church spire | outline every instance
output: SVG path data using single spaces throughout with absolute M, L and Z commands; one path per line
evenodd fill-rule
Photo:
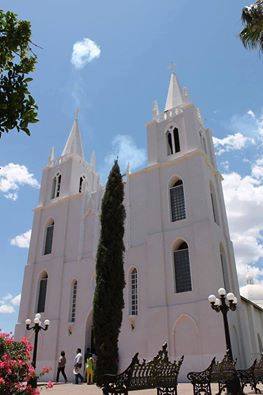
M 170 79 L 166 103 L 165 107 L 165 111 L 167 111 L 172 109 L 185 103 L 184 96 L 184 94 L 177 79 L 175 72 L 172 72 Z
M 82 158 L 84 158 L 82 143 L 79 129 L 78 124 L 78 108 L 75 112 L 74 118 L 74 122 L 70 133 L 63 151 L 62 156 L 70 154 L 76 154 L 80 156 Z

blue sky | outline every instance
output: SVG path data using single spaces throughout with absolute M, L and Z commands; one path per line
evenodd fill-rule
M 133 167 L 144 164 L 146 143 L 145 123 L 150 120 L 152 101 L 157 99 L 161 108 L 164 106 L 169 78 L 168 64 L 175 61 L 177 74 L 182 85 L 189 88 L 191 100 L 200 108 L 205 124 L 213 130 L 218 156 L 218 164 L 225 177 L 224 185 L 232 238 L 235 245 L 241 283 L 245 282 L 246 265 L 251 265 L 256 281 L 261 282 L 262 238 L 263 220 L 259 217 L 263 201 L 263 165 L 262 160 L 263 126 L 263 61 L 256 52 L 250 52 L 244 49 L 238 37 L 241 26 L 240 17 L 241 10 L 249 1 L 144 0 L 112 1 L 48 0 L 41 2 L 30 0 L 9 0 L 2 3 L 3 10 L 11 10 L 32 23 L 33 41 L 44 49 L 35 49 L 39 59 L 32 85 L 32 91 L 39 105 L 39 123 L 31 127 L 32 137 L 14 132 L 2 137 L 0 144 L 0 212 L 1 216 L 0 229 L 1 270 L 0 285 L 0 329 L 12 330 L 16 321 L 24 267 L 26 263 L 28 249 L 20 247 L 27 245 L 28 233 L 21 239 L 13 239 L 31 229 L 33 209 L 37 204 L 42 167 L 46 164 L 51 147 L 55 146 L 57 155 L 61 153 L 71 127 L 75 108 L 80 107 L 79 121 L 87 159 L 92 150 L 96 150 L 98 169 L 105 174 L 112 156 L 122 151 L 122 165 L 126 166 L 125 157 L 134 157 Z M 81 42 L 86 38 L 93 40 L 100 49 L 100 53 L 81 68 L 76 68 L 71 61 L 73 46 L 76 42 Z

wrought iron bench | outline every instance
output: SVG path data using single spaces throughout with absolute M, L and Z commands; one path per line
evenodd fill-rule
M 263 384 L 263 354 L 262 354 L 260 359 L 256 364 L 254 372 L 254 376 L 256 384 L 256 385 L 260 383 Z M 255 386 L 255 390 L 256 394 L 257 392 L 261 393 L 261 391 L 257 388 Z
M 202 392 L 203 392 L 210 395 L 212 394 L 211 389 L 211 378 L 212 370 L 215 364 L 215 359 L 214 357 L 211 363 L 208 368 L 203 371 L 199 372 L 191 372 L 187 374 L 187 377 L 192 384 L 193 385 L 193 389 L 194 395 L 198 395 Z
M 129 391 L 147 389 L 157 388 L 157 395 L 176 395 L 177 393 L 178 376 L 183 360 L 183 355 L 179 361 L 170 362 L 168 357 L 167 344 L 164 344 L 162 348 L 154 358 L 152 361 L 146 362 L 144 359 L 141 363 L 138 358 L 138 353 L 134 356 L 130 365 L 125 371 L 117 375 L 112 375 L 108 374 L 104 375 L 104 380 L 103 391 L 104 395 L 113 394 L 122 394 L 127 395 Z
M 236 363 L 230 356 L 227 351 L 222 361 L 215 363 L 212 370 L 211 379 L 211 383 L 218 383 L 219 390 L 218 395 L 219 395 L 227 388 L 231 387 L 235 389 L 236 394 L 240 393 L 241 394 L 243 393 L 243 389 L 240 386 L 239 378 L 238 373 L 235 367 Z
M 238 370 L 238 375 L 241 385 L 242 389 L 244 389 L 244 388 L 247 384 L 251 386 L 251 389 L 254 389 L 256 393 L 259 391 L 256 386 L 257 384 L 254 373 L 255 371 L 255 367 L 257 362 L 256 358 L 255 360 L 251 366 L 249 368 L 241 370 Z
M 240 381 L 242 389 L 247 385 L 250 385 L 251 389 L 255 391 L 255 393 L 261 393 L 260 389 L 256 387 L 259 383 L 263 383 L 263 355 L 262 355 L 259 361 L 255 360 L 251 366 L 247 369 L 243 370 L 238 370 L 238 374 Z
M 218 383 L 219 389 L 218 395 L 219 395 L 226 389 L 231 387 L 232 391 L 235 395 L 243 393 L 239 381 L 238 374 L 235 368 L 236 361 L 233 361 L 227 352 L 222 361 L 216 362 L 214 357 L 209 367 L 205 370 L 201 372 L 192 372 L 187 375 L 187 377 L 193 385 L 193 389 L 194 395 L 198 395 L 202 392 L 211 395 L 211 383 Z

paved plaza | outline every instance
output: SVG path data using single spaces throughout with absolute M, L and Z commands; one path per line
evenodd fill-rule
M 91 395 L 102 395 L 102 391 L 97 386 L 84 384 L 80 385 L 68 384 L 58 384 L 54 385 L 53 389 L 45 389 L 43 386 L 41 390 L 41 395 L 56 395 L 56 394 L 60 395 L 64 394 L 75 395 L 80 395 L 84 394 Z M 188 383 L 178 383 L 178 395 L 193 395 L 192 385 Z M 133 395 L 156 395 L 156 389 L 149 390 L 133 391 L 130 393 Z M 218 388 L 216 384 L 212 384 L 212 391 L 214 395 L 218 392 Z M 245 393 L 249 394 L 253 394 L 256 392 L 251 391 L 249 387 L 245 387 Z M 263 391 L 263 386 L 261 385 L 258 387 Z

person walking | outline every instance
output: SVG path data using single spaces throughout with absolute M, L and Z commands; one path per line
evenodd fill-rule
M 57 374 L 57 376 L 56 381 L 59 382 L 59 377 L 61 372 L 64 378 L 66 384 L 68 382 L 67 377 L 65 373 L 66 360 L 65 353 L 64 351 L 61 351 L 61 354 L 58 361 Z
M 87 385 L 92 384 L 93 384 L 94 370 L 94 361 L 92 355 L 93 354 L 89 354 L 87 359 L 86 361 L 86 365 L 87 381 Z
M 74 366 L 73 373 L 75 376 L 75 384 L 79 384 L 79 378 L 81 382 L 82 384 L 84 380 L 83 377 L 80 372 L 82 367 L 82 360 L 83 358 L 81 353 L 81 349 L 79 347 L 76 352 L 76 355 L 74 361 Z

